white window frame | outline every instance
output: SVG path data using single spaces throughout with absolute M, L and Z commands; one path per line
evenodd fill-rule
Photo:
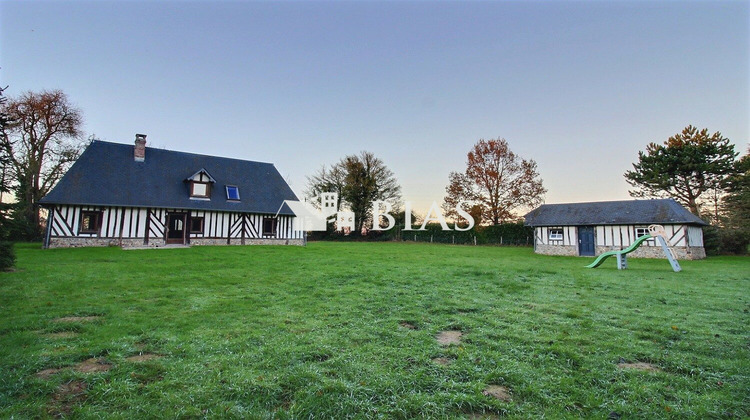
M 637 239 L 648 234 L 649 234 L 648 227 L 635 227 L 635 238 Z M 641 233 L 643 234 L 639 234 L 639 230 L 644 232 Z
M 549 228 L 548 231 L 548 239 L 551 241 L 562 241 L 564 238 L 564 229 L 562 228 Z M 559 231 L 559 234 L 555 233 L 553 237 L 553 231 Z
M 192 198 L 210 198 L 210 183 L 206 182 L 192 181 L 191 183 L 190 194 Z M 205 188 L 204 193 L 205 194 L 197 194 L 195 189 L 197 185 L 201 185 Z

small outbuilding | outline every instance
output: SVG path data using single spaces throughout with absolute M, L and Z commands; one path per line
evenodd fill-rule
M 668 235 L 676 255 L 680 259 L 700 259 L 705 258 L 702 227 L 709 225 L 672 199 L 651 199 L 649 200 L 634 200 L 580 203 L 546 204 L 539 207 L 525 215 L 525 224 L 534 228 L 534 248 L 536 253 L 548 255 L 595 256 L 609 251 L 626 249 L 639 237 L 648 234 L 648 226 L 652 224 L 663 225 Z M 664 254 L 656 240 L 648 240 L 630 255 L 635 257 L 662 258 Z

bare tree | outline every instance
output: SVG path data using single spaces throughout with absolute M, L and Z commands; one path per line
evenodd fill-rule
M 8 172 L 10 161 L 7 151 L 3 148 L 0 148 L 0 164 L 2 167 L 0 175 L 0 206 L 2 206 L 4 193 L 9 192 L 8 183 Z M 7 86 L 3 88 L 0 86 L 0 141 L 6 141 L 7 137 L 6 129 L 9 121 L 9 117 L 6 110 L 6 105 L 8 101 L 8 98 L 4 96 L 4 92 L 7 88 Z
M 31 226 L 38 228 L 40 220 L 38 201 L 46 195 L 80 154 L 82 148 L 81 131 L 83 120 L 81 111 L 70 103 L 67 96 L 60 90 L 27 92 L 16 98 L 10 98 L 1 110 L 9 117 L 4 134 L 0 140 L 0 147 L 7 154 L 17 200 L 22 207 L 23 217 Z

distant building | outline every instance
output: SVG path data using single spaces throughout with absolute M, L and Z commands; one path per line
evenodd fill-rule
M 136 135 L 135 146 L 99 141 L 92 142 L 52 191 L 39 202 L 49 210 L 44 247 L 105 246 L 140 247 L 156 247 L 168 245 L 304 244 L 304 232 L 293 228 L 294 213 L 284 204 L 284 200 L 298 200 L 273 164 L 187 153 L 146 147 L 146 135 Z
M 663 225 L 668 235 L 676 255 L 680 259 L 700 259 L 705 258 L 702 229 L 707 223 L 691 213 L 673 199 L 654 199 L 652 200 L 636 200 L 543 205 L 525 215 L 525 224 L 534 228 L 534 248 L 536 253 L 550 255 L 594 256 L 612 250 L 620 250 L 629 246 L 639 237 L 648 233 L 648 225 L 653 224 Z M 630 255 L 636 257 L 659 258 L 663 257 L 663 252 L 655 240 L 649 240 Z

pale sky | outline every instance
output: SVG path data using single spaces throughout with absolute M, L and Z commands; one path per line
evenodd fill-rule
M 536 160 L 547 190 L 547 203 L 629 199 L 623 176 L 649 141 L 662 142 L 689 124 L 723 133 L 744 153 L 748 143 L 750 104 L 750 15 L 748 2 L 654 2 L 644 1 L 508 2 L 382 1 L 272 2 L 2 1 L 0 5 L 0 81 L 11 97 L 28 90 L 62 89 L 85 114 L 85 132 L 107 141 L 133 143 L 135 133 L 147 133 L 149 146 L 274 163 L 299 195 L 305 187 L 305 176 L 347 154 L 371 150 L 393 170 L 403 189 L 403 196 L 424 212 L 432 201 L 442 202 L 449 172 L 463 170 L 467 152 L 478 139 L 504 137 L 518 155 Z

